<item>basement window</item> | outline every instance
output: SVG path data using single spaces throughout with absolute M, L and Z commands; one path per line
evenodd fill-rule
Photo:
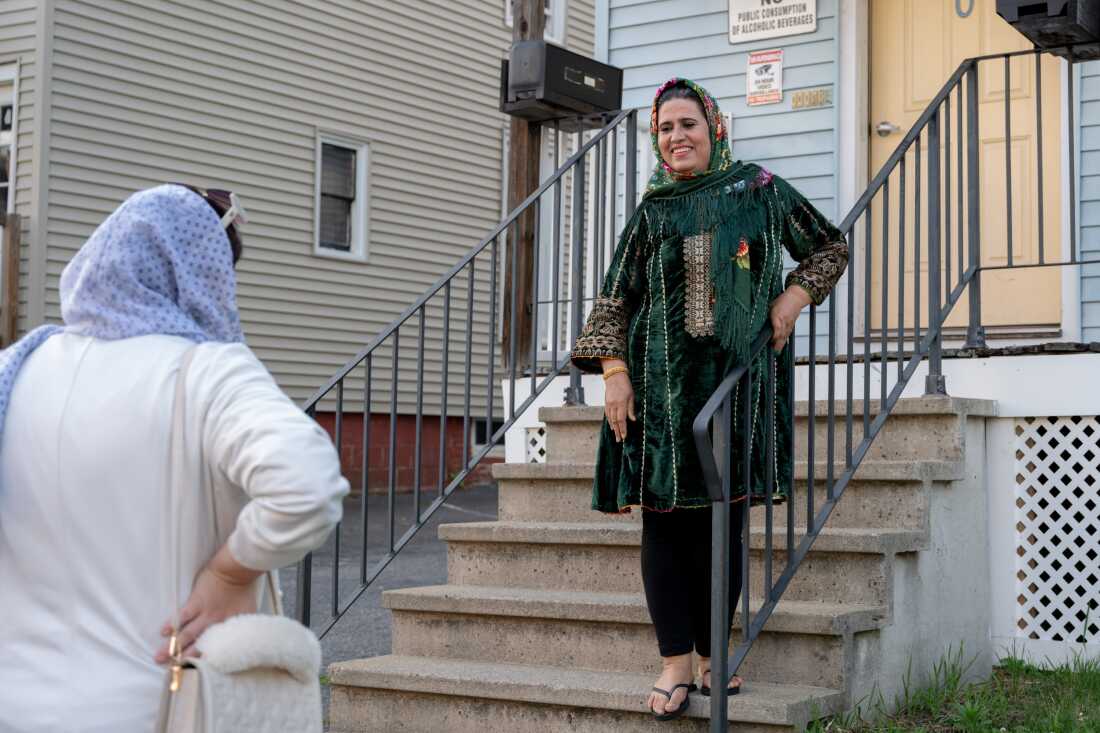
M 321 256 L 364 261 L 367 256 L 367 237 L 368 147 L 365 142 L 320 133 L 317 139 L 315 187 L 315 238 L 314 253 Z

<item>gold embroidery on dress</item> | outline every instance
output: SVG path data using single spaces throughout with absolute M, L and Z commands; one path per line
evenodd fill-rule
M 714 313 L 711 296 L 713 287 L 710 275 L 711 252 L 713 239 L 710 233 L 684 237 L 683 243 L 683 254 L 686 276 L 686 304 L 685 329 L 688 334 L 696 338 L 714 335 L 715 331 Z
M 575 344 L 572 356 L 584 358 L 611 357 L 625 359 L 626 353 L 626 335 L 629 318 L 624 298 L 607 298 L 601 297 L 596 300 L 585 326 Z

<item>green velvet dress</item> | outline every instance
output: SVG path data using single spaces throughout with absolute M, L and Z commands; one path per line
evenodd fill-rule
M 692 422 L 724 377 L 746 359 L 749 344 L 767 320 L 770 303 L 783 291 L 783 250 L 800 265 L 786 277 L 786 285 L 799 284 L 819 305 L 837 282 L 847 263 L 847 248 L 841 233 L 788 184 L 755 164 L 736 163 L 689 185 L 668 187 L 647 195 L 624 230 L 602 288 L 571 356 L 580 369 L 599 373 L 601 358 L 625 359 L 634 391 L 636 421 L 628 421 L 627 440 L 619 444 L 605 420 L 600 439 L 592 507 L 603 512 L 626 512 L 636 506 L 659 511 L 704 507 L 710 504 L 692 436 Z M 749 490 L 754 499 L 770 493 L 779 500 L 790 494 L 792 408 L 789 389 L 791 346 L 778 355 L 769 349 L 753 364 L 753 394 L 735 394 L 734 424 L 731 428 L 734 466 L 740 465 L 744 427 L 739 418 L 746 398 L 752 402 L 752 478 Z M 775 442 L 773 481 L 767 486 L 765 456 L 767 359 L 776 359 Z M 735 500 L 747 493 L 739 470 L 731 483 Z

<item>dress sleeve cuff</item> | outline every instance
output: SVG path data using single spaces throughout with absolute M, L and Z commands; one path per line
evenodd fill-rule
M 796 284 L 808 293 L 814 306 L 820 306 L 826 299 L 830 291 L 818 288 L 805 277 L 796 272 L 792 272 L 787 276 L 785 284 L 786 289 Z
M 785 286 L 798 285 L 809 294 L 814 305 L 819 306 L 823 303 L 837 283 L 845 270 L 848 262 L 848 248 L 845 240 L 841 239 L 816 248 L 786 277 Z
M 602 372 L 601 358 L 609 358 L 626 360 L 626 335 L 629 316 L 625 301 L 620 298 L 601 298 L 596 300 L 585 326 L 575 344 L 571 354 L 572 361 L 581 371 L 596 373 Z

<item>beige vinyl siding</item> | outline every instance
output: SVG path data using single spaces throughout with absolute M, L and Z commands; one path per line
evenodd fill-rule
M 238 190 L 249 211 L 244 257 L 238 269 L 240 310 L 249 342 L 293 399 L 305 399 L 497 224 L 501 195 L 499 63 L 510 41 L 500 0 L 415 1 L 400 3 L 306 0 L 200 2 L 169 0 L 152 5 L 134 0 L 58 0 L 54 18 L 46 314 L 59 318 L 58 280 L 62 269 L 95 226 L 133 190 L 171 180 Z M 362 264 L 313 255 L 315 148 L 318 131 L 368 142 L 368 258 Z M 441 302 L 433 302 L 428 314 L 425 403 L 429 414 L 440 393 Z M 593 1 L 568 0 L 568 40 L 575 51 L 593 53 Z M 487 357 L 488 257 L 478 261 L 474 353 L 483 373 Z M 407 413 L 414 405 L 416 319 L 402 330 L 400 410 Z M 463 360 L 465 277 L 453 285 L 451 370 Z M 373 361 L 375 409 L 388 409 L 390 355 L 382 350 Z M 461 383 L 453 375 L 449 393 L 451 415 L 461 402 Z M 361 382 L 352 382 L 345 396 L 357 404 Z
M 5 0 L 0 6 L 0 64 L 19 62 L 18 97 L 15 101 L 17 120 L 17 138 L 14 142 L 12 153 L 16 167 L 14 210 L 23 216 L 22 243 L 20 258 L 19 289 L 19 331 L 28 329 L 27 307 L 31 296 L 29 287 L 31 248 L 34 219 L 32 215 L 35 200 L 32 182 L 34 111 L 36 34 L 39 9 L 37 0 Z

